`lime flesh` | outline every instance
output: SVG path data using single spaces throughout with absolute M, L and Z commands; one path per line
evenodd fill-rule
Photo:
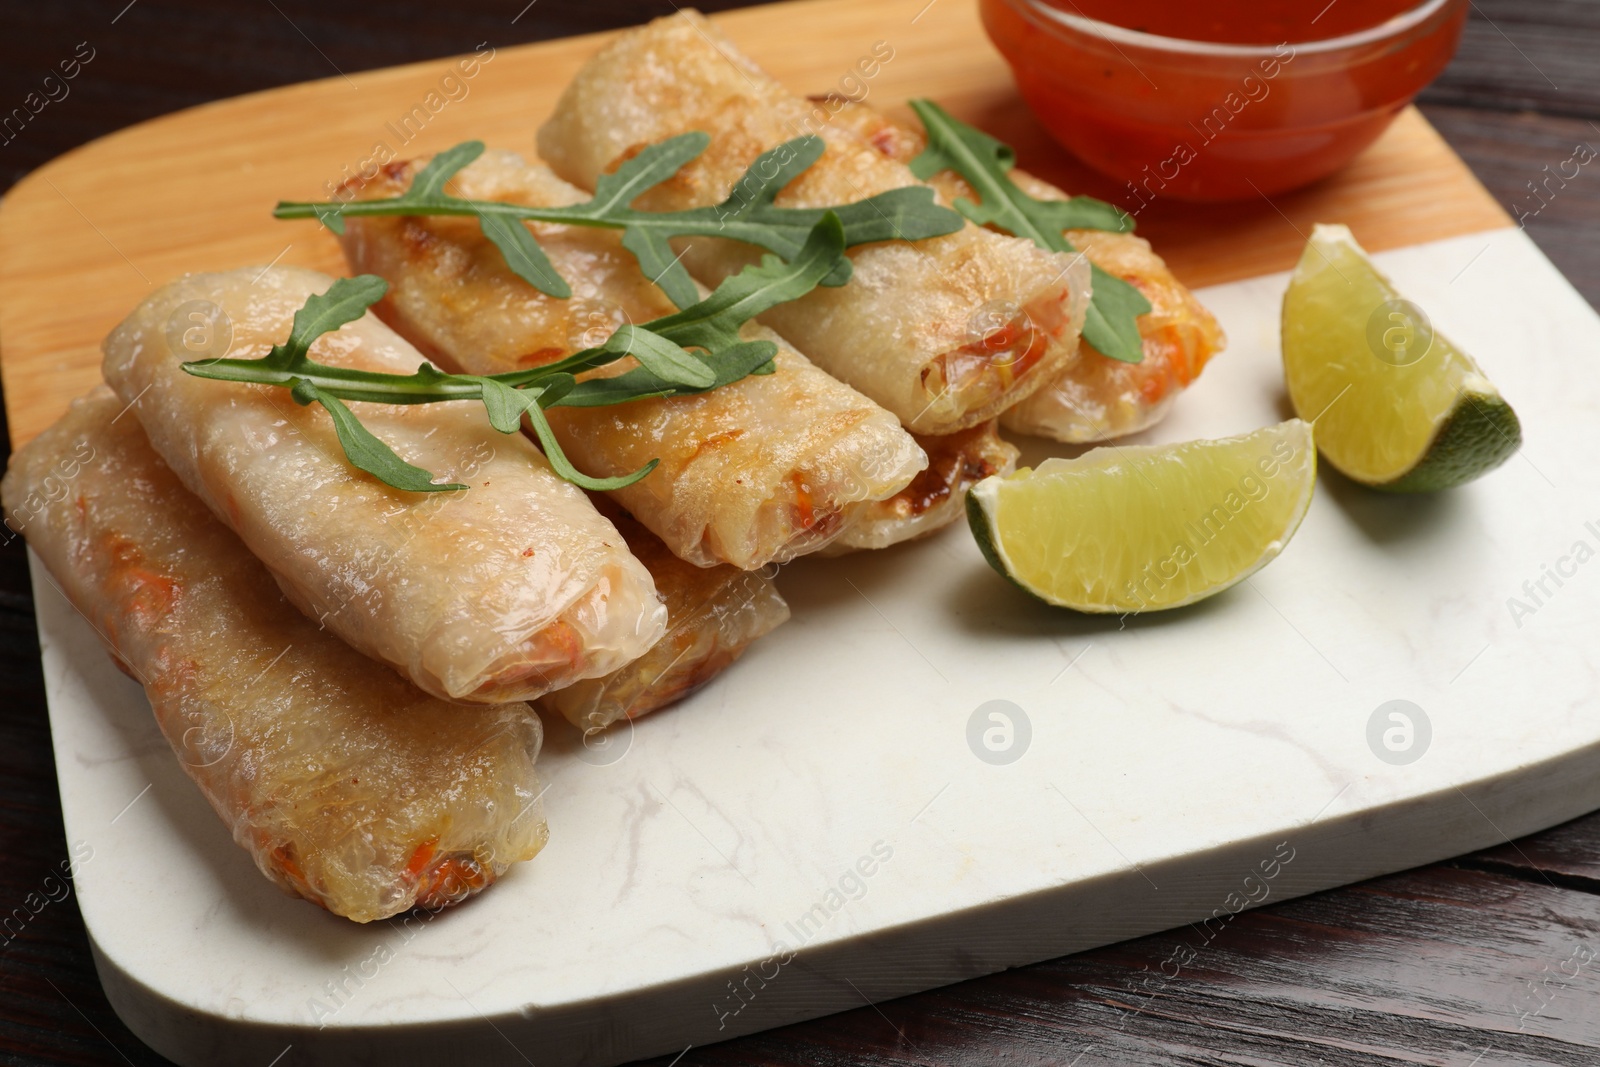
M 1281 552 L 1305 516 L 1315 484 L 1316 452 L 1309 424 L 1297 419 L 1241 436 L 1164 446 L 1101 447 L 1073 460 L 1055 458 L 1010 476 L 984 479 L 967 496 L 968 521 L 987 560 L 995 569 L 1028 592 L 1052 604 L 1084 612 L 1125 613 L 1181 607 L 1222 591 L 1254 573 Z
M 1344 475 L 1372 487 L 1399 492 L 1440 490 L 1470 481 L 1504 463 L 1521 444 L 1521 429 L 1515 412 L 1469 356 L 1432 328 L 1419 308 L 1401 299 L 1390 282 L 1379 273 L 1346 227 L 1318 225 L 1292 277 L 1283 303 L 1282 344 L 1286 382 L 1297 415 L 1315 422 L 1317 444 L 1324 457 Z

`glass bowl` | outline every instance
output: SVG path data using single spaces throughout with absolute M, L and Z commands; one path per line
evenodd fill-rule
M 1367 30 L 1299 44 L 1240 45 L 1178 39 L 1121 27 L 1075 13 L 1071 0 L 979 0 L 986 31 L 1012 67 L 1023 99 L 1052 136 L 1090 166 L 1125 184 L 1128 209 L 1161 197 L 1213 202 L 1268 195 L 1305 185 L 1340 168 L 1371 144 L 1415 95 L 1444 69 L 1457 47 L 1470 0 L 1428 0 Z

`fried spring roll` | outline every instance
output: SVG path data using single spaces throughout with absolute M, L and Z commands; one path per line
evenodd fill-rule
M 259 357 L 288 336 L 294 311 L 333 279 L 297 267 L 185 276 L 155 292 L 105 341 L 105 378 L 136 413 L 156 449 L 185 484 L 268 566 L 291 601 L 363 652 L 388 663 L 432 695 L 479 704 L 531 698 L 581 679 L 605 675 L 643 654 L 662 634 L 666 617 L 648 574 L 581 491 L 558 477 L 528 438 L 494 432 L 479 405 L 467 403 L 396 406 L 354 403 L 355 415 L 406 460 L 470 489 L 414 494 L 390 488 L 348 463 L 326 411 L 296 404 L 282 389 L 201 379 L 183 372 L 182 330 L 171 327 L 181 306 L 197 300 L 217 307 L 231 324 L 233 358 Z M 413 373 L 422 361 L 416 350 L 370 314 L 315 342 L 310 356 L 325 364 L 401 373 Z
M 219 817 L 268 878 L 287 890 L 359 923 L 384 918 L 418 905 L 436 907 L 464 899 L 498 878 L 511 863 L 533 857 L 547 841 L 534 765 L 542 741 L 540 721 L 525 703 L 466 708 L 432 698 L 307 619 L 282 597 L 265 568 L 180 482 L 152 449 L 137 421 L 110 390 L 102 386 L 76 402 L 66 416 L 15 455 L 0 487 L 7 513 L 74 605 L 94 625 L 123 669 L 143 683 L 161 730 Z
M 1006 429 L 1073 443 L 1097 442 L 1141 431 L 1162 420 L 1176 398 L 1226 344 L 1225 336 L 1215 318 L 1174 275 L 1145 239 L 1132 235 L 1095 230 L 1066 230 L 1067 239 L 1101 269 L 1139 289 L 1153 307 L 1137 321 L 1143 345 L 1143 361 L 1134 364 L 1108 358 L 1083 342 L 1080 358 L 1002 416 Z M 847 103 L 833 117 L 888 158 L 908 163 L 924 150 L 927 138 L 921 128 L 895 123 L 867 105 Z M 1040 199 L 1067 199 L 1066 192 L 1020 169 L 1013 169 L 1010 176 L 1026 193 Z M 945 170 L 929 180 L 946 199 L 981 199 L 960 176 Z
M 1173 274 L 1145 239 L 1133 235 L 1091 230 L 1065 231 L 1070 241 L 1104 271 L 1140 289 L 1153 308 L 1137 320 L 1144 354 L 1140 363 L 1128 363 L 1106 357 L 1086 344 L 1080 360 L 1021 403 L 1005 412 L 1001 421 L 1006 429 L 1072 443 L 1094 443 L 1142 431 L 1162 421 L 1179 395 L 1197 378 L 1208 361 L 1225 347 L 1226 339 L 1216 319 Z M 1019 185 L 1038 198 L 1063 198 L 1066 194 L 1049 184 L 1026 175 L 1015 175 Z
M 875 504 L 848 532 L 825 550 L 825 554 L 836 555 L 858 549 L 877 549 L 930 535 L 964 516 L 966 491 L 985 477 L 1014 473 L 1019 453 L 1016 447 L 998 437 L 996 419 L 951 435 L 916 437 L 917 442 L 929 456 L 929 465 L 897 496 Z
M 553 408 L 547 413 L 565 451 L 580 468 L 599 477 L 625 474 L 658 457 L 662 463 L 649 477 L 613 495 L 679 557 L 706 568 L 724 562 L 749 570 L 817 550 L 849 529 L 861 509 L 904 490 L 927 460 L 891 413 L 824 373 L 762 326 L 750 325 L 744 337 L 778 342 L 774 374 L 753 376 L 701 395 L 597 408 Z M 496 373 L 548 362 L 602 341 L 622 322 L 642 323 L 677 311 L 662 291 L 645 277 L 615 231 L 563 226 L 535 227 L 544 250 L 575 291 L 571 300 L 546 296 L 514 274 L 471 218 L 357 217 L 346 220 L 342 244 L 353 271 L 381 274 L 391 286 L 378 311 L 394 328 L 440 365 L 467 373 Z M 549 207 L 581 202 L 588 196 L 548 171 L 509 152 L 489 152 L 455 177 L 456 191 L 466 197 Z M 362 197 L 397 195 L 407 187 L 418 164 L 395 163 L 359 191 Z M 604 370 L 616 374 L 633 364 L 630 359 Z
M 668 610 L 667 634 L 643 657 L 603 678 L 586 680 L 540 698 L 540 709 L 556 712 L 587 732 L 600 729 L 625 718 L 633 720 L 692 694 L 738 659 L 750 644 L 788 620 L 790 611 L 770 577 L 724 565 L 705 569 L 681 560 L 641 525 L 625 515 L 602 509 L 624 535 L 631 550 L 649 569 Z
M 854 277 L 843 287 L 821 288 L 762 317 L 822 368 L 889 409 L 915 434 L 947 434 L 979 424 L 1021 401 L 1073 360 L 1086 306 L 1090 278 L 1083 258 L 1047 252 L 1028 242 L 969 225 L 952 235 L 915 242 L 891 241 L 853 249 Z M 906 166 L 885 156 L 840 125 L 815 123 L 812 106 L 765 74 L 700 14 L 686 10 L 620 36 L 582 67 L 539 134 L 539 152 L 562 177 L 591 190 L 600 175 L 640 148 L 686 131 L 705 131 L 713 138 L 706 152 L 637 202 L 655 211 L 714 205 L 751 192 L 735 186 L 758 155 L 805 133 L 818 133 L 827 145 L 823 156 L 776 198 L 779 206 L 820 207 L 854 202 L 891 189 L 919 184 Z M 719 238 L 692 238 L 678 244 L 689 270 L 708 285 L 759 257 L 759 249 Z

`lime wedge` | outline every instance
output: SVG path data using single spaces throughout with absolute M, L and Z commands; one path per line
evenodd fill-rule
M 1280 553 L 1306 514 L 1315 484 L 1316 450 L 1308 423 L 1295 419 L 1242 436 L 1162 446 L 1103 446 L 1073 460 L 1051 458 L 1036 468 L 984 479 L 968 492 L 968 519 L 982 552 L 995 569 L 1028 592 L 1052 604 L 1084 612 L 1124 613 L 1180 607 L 1208 597 L 1250 576 Z
M 1379 489 L 1402 492 L 1439 490 L 1467 482 L 1504 463 L 1522 443 L 1517 415 L 1471 358 L 1434 330 L 1421 309 L 1400 297 L 1343 225 L 1317 225 L 1291 279 L 1282 308 L 1282 348 L 1287 386 L 1297 415 L 1315 422 L 1317 446 L 1334 467 L 1354 480 Z

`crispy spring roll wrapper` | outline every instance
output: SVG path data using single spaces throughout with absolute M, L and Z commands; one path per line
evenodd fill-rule
M 944 436 L 917 436 L 916 440 L 929 457 L 929 466 L 917 476 L 907 488 L 894 497 L 873 505 L 845 534 L 826 549 L 825 554 L 836 555 L 859 549 L 876 549 L 927 536 L 965 516 L 965 492 L 987 476 L 1013 474 L 1019 455 L 1018 449 L 998 436 L 996 419 L 969 429 Z
M 1178 396 L 1197 378 L 1208 361 L 1226 346 L 1225 335 L 1215 318 L 1171 272 L 1143 237 L 1093 230 L 1066 230 L 1069 240 L 1103 270 L 1139 288 L 1153 308 L 1138 319 L 1144 359 L 1136 364 L 1110 359 L 1085 343 L 1080 360 L 1002 416 L 1002 425 L 1008 430 L 1073 443 L 1098 442 L 1142 431 L 1163 420 Z M 1013 172 L 1018 184 L 1036 198 L 1064 198 L 1066 194 L 1045 182 Z
M 1082 257 L 1051 253 L 1025 241 L 969 225 L 952 235 L 915 242 L 891 241 L 853 249 L 854 277 L 843 287 L 821 288 L 762 317 L 822 368 L 889 409 L 915 434 L 945 434 L 975 426 L 1021 401 L 1074 359 L 1089 289 L 1089 270 Z M 776 198 L 781 206 L 822 207 L 855 202 L 887 190 L 920 184 L 904 164 L 886 157 L 839 124 L 817 124 L 813 106 L 768 76 L 697 12 L 682 11 L 620 36 L 582 68 L 539 133 L 539 152 L 558 174 L 584 188 L 640 148 L 686 131 L 705 131 L 713 138 L 706 152 L 636 202 L 643 208 L 667 210 L 719 204 L 729 198 L 748 166 L 763 152 L 806 133 L 818 133 L 827 144 L 823 156 Z M 677 245 L 689 270 L 710 285 L 760 257 L 758 248 L 719 238 L 690 238 Z
M 355 415 L 406 460 L 470 489 L 412 494 L 386 486 L 348 463 L 328 415 L 317 406 L 301 407 L 281 388 L 198 379 L 179 368 L 185 353 L 171 348 L 169 322 L 180 305 L 197 300 L 219 306 L 232 324 L 231 358 L 255 358 L 288 337 L 294 311 L 333 279 L 300 268 L 256 269 L 186 276 L 156 291 L 105 341 L 105 378 L 137 414 L 153 445 L 188 488 L 203 500 L 270 569 L 289 598 L 306 614 L 437 697 L 478 704 L 532 698 L 578 680 L 607 674 L 649 650 L 664 630 L 665 616 L 647 572 L 580 490 L 559 478 L 527 437 L 496 433 L 476 402 L 402 406 L 353 403 Z M 324 364 L 412 374 L 423 360 L 414 348 L 370 314 L 313 344 L 310 357 Z
M 613 496 L 683 559 L 707 568 L 722 562 L 750 570 L 819 549 L 851 527 L 856 511 L 902 491 L 927 460 L 891 413 L 814 366 L 769 330 L 753 323 L 744 330 L 745 339 L 770 339 L 779 345 L 774 374 L 753 376 L 698 396 L 647 400 L 601 408 L 552 408 L 546 413 L 565 452 L 585 472 L 602 477 L 626 474 L 659 457 L 661 465 L 649 476 Z M 347 219 L 342 244 L 353 271 L 381 274 L 391 285 L 378 313 L 440 366 L 467 373 L 492 374 L 544 363 L 601 342 L 622 322 L 642 323 L 678 310 L 641 271 L 615 230 L 536 225 L 539 242 L 575 293 L 569 300 L 546 296 L 514 274 L 472 218 L 356 217 Z M 459 196 L 540 206 L 584 202 L 588 195 L 511 152 L 489 152 L 453 179 Z M 361 197 L 394 196 L 408 187 L 419 162 L 393 164 L 361 189 Z M 600 371 L 615 374 L 635 364 L 627 359 Z
M 384 918 L 411 908 L 458 902 L 490 884 L 514 862 L 532 858 L 548 839 L 534 766 L 543 738 L 539 719 L 525 703 L 464 708 L 429 696 L 307 619 L 283 597 L 265 568 L 180 482 L 149 445 L 139 423 L 109 389 L 101 387 L 75 402 L 68 414 L 14 456 L 0 489 L 7 512 L 73 604 L 93 624 L 120 665 L 143 684 L 162 732 L 215 811 L 266 876 L 286 890 L 360 923 Z
M 1208 361 L 1225 347 L 1226 339 L 1216 319 L 1175 276 L 1143 237 L 1097 230 L 1066 230 L 1064 235 L 1097 266 L 1139 289 L 1153 307 L 1137 321 L 1143 345 L 1143 360 L 1135 365 L 1106 357 L 1084 341 L 1079 358 L 1038 390 L 1005 413 L 1001 421 L 1008 430 L 1074 443 L 1096 442 L 1145 430 L 1165 417 L 1176 397 L 1197 377 Z M 890 121 L 870 106 L 846 102 L 834 117 L 887 157 L 907 164 L 926 148 L 926 134 L 919 128 Z M 1010 176 L 1028 195 L 1047 200 L 1068 199 L 1065 191 L 1018 168 Z M 929 180 L 946 199 L 981 199 L 959 175 L 945 170 Z
M 623 719 L 634 719 L 667 706 L 697 691 L 737 660 L 750 644 L 788 620 L 791 612 L 768 575 L 723 565 L 705 569 L 681 560 L 645 527 L 615 509 L 601 508 L 622 532 L 631 550 L 647 566 L 668 609 L 667 634 L 643 657 L 603 678 L 586 680 L 540 698 L 540 709 L 555 712 L 586 731 L 598 730 Z

